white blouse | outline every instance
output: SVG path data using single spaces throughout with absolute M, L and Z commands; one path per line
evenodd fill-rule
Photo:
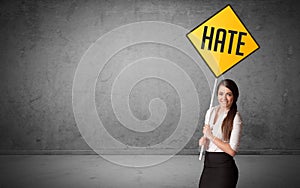
M 209 124 L 212 131 L 213 135 L 222 140 L 224 140 L 222 133 L 222 123 L 224 119 L 227 115 L 227 113 L 223 113 L 223 117 L 219 117 L 215 123 L 216 124 L 213 123 L 219 106 L 215 106 L 207 111 L 205 118 L 205 124 Z M 234 118 L 233 123 L 233 127 L 230 138 L 229 143 L 229 144 L 233 150 L 238 151 L 238 148 L 240 144 L 240 140 L 242 128 L 242 122 L 240 114 L 237 112 Z M 208 144 L 206 148 L 206 151 L 211 152 L 225 152 L 218 148 L 212 141 L 208 141 Z

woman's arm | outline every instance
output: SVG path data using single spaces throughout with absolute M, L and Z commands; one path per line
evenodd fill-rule
M 236 154 L 236 151 L 232 149 L 229 143 L 228 142 L 224 142 L 220 139 L 214 136 L 211 137 L 213 138 L 209 137 L 210 141 L 211 141 L 219 148 L 226 153 L 232 156 L 233 158 Z
M 203 129 L 203 134 L 212 142 L 219 148 L 226 153 L 232 156 L 235 156 L 236 152 L 237 151 L 233 150 L 228 142 L 224 142 L 220 139 L 214 136 L 212 133 L 209 125 L 205 125 Z
M 233 124 L 233 128 L 231 134 L 231 136 L 229 142 L 225 142 L 222 140 L 218 138 L 213 135 L 209 125 L 205 125 L 203 129 L 203 134 L 219 148 L 226 153 L 232 156 L 235 156 L 240 142 L 241 133 L 242 125 L 242 121 L 240 116 L 239 113 L 237 113 L 234 119 Z

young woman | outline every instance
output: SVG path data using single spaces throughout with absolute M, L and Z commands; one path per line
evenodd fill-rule
M 205 117 L 205 124 L 203 128 L 203 132 L 204 136 L 199 140 L 199 145 L 204 145 L 206 149 L 204 167 L 199 183 L 199 188 L 235 188 L 238 180 L 238 170 L 233 157 L 235 156 L 240 142 L 242 123 L 240 115 L 237 111 L 237 107 L 236 102 L 238 98 L 239 94 L 238 88 L 235 82 L 229 79 L 225 79 L 220 82 L 218 86 L 217 93 L 219 105 L 208 110 Z

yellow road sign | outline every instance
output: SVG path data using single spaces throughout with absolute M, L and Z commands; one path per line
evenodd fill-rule
M 238 17 L 233 10 L 229 4 L 227 6 L 207 20 L 192 30 L 187 36 L 191 42 L 215 75 L 217 77 L 224 73 L 259 48 L 259 46 L 241 21 Z

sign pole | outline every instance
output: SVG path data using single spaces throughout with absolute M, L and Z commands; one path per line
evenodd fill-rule
M 213 101 L 215 93 L 217 82 L 217 78 L 215 78 L 213 89 L 213 90 L 210 103 L 209 109 L 211 110 L 213 103 Z M 202 157 L 204 150 L 204 145 L 201 145 L 201 150 L 199 156 L 199 160 L 203 159 L 202 158 Z M 210 114 L 209 112 L 208 121 L 210 118 L 211 112 Z

